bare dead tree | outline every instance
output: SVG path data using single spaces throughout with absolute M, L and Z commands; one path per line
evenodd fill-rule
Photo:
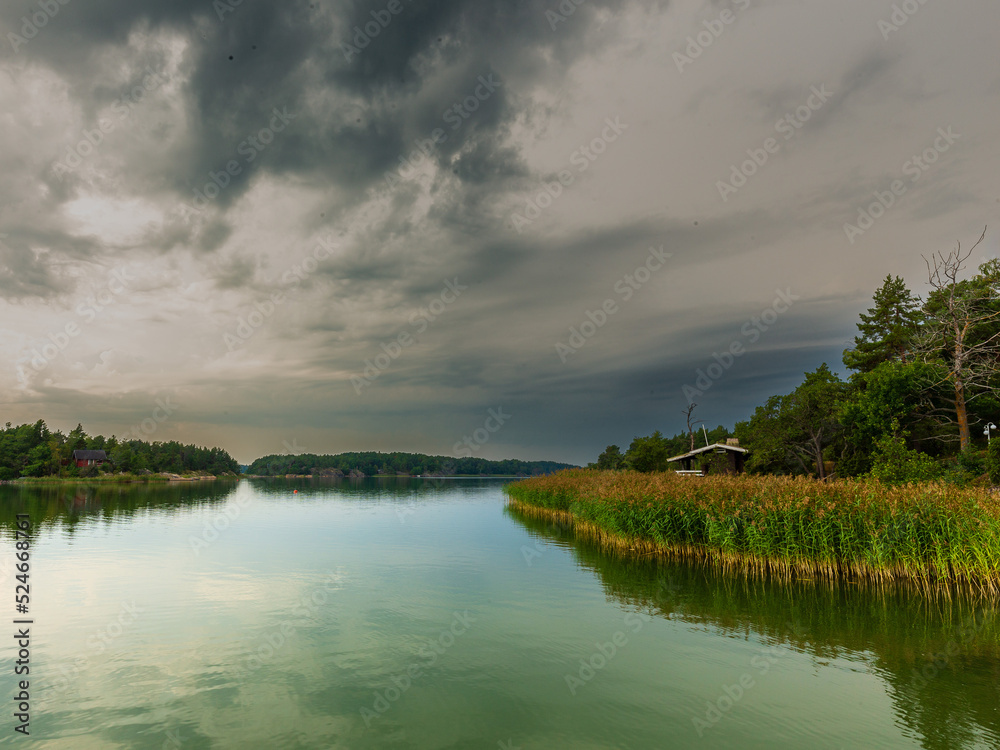
M 970 402 L 992 392 L 1000 369 L 1000 328 L 993 332 L 986 328 L 987 324 L 1000 322 L 1000 269 L 994 261 L 990 272 L 963 282 L 959 277 L 972 253 L 985 240 L 986 228 L 983 234 L 969 250 L 963 252 L 960 242 L 956 249 L 946 254 L 939 252 L 924 260 L 928 270 L 928 282 L 934 291 L 927 307 L 939 306 L 927 318 L 918 341 L 918 352 L 923 360 L 941 367 L 941 377 L 930 388 L 946 387 L 948 395 L 943 398 L 948 408 L 930 410 L 940 423 L 957 425 L 961 450 L 971 445 L 968 411 Z
M 695 435 L 694 426 L 700 423 L 703 423 L 703 420 L 692 420 L 694 410 L 698 405 L 695 403 L 690 403 L 687 409 L 682 411 L 686 418 L 686 423 L 690 441 L 690 451 L 695 451 Z

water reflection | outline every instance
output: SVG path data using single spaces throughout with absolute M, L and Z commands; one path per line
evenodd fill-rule
M 29 513 L 36 532 L 52 526 L 61 526 L 70 534 L 82 520 L 95 519 L 110 521 L 130 517 L 140 512 L 174 513 L 194 505 L 223 503 L 235 490 L 237 483 L 232 480 L 214 481 L 135 483 L 112 484 L 108 483 L 51 483 L 3 485 L 0 490 L 0 533 L 10 533 L 15 524 L 15 515 Z
M 234 495 L 240 482 L 249 483 L 257 495 L 304 500 L 326 496 L 331 492 L 341 496 L 361 498 L 377 503 L 381 499 L 397 502 L 404 499 L 410 502 L 400 507 L 399 514 L 405 517 L 421 497 L 440 498 L 442 489 L 456 490 L 455 499 L 476 495 L 484 486 L 497 487 L 497 479 L 460 479 L 396 477 L 376 477 L 360 479 L 317 478 L 311 479 L 260 479 L 133 483 L 37 483 L 0 485 L 0 538 L 13 533 L 17 514 L 29 513 L 36 532 L 51 526 L 62 526 L 69 534 L 83 520 L 124 521 L 140 512 L 150 512 L 168 515 L 185 511 L 200 505 L 221 505 Z
M 567 527 L 526 516 L 508 507 L 507 513 L 540 540 L 570 547 L 580 567 L 595 572 L 609 598 L 663 616 L 713 628 L 718 634 L 742 639 L 751 634 L 810 655 L 819 668 L 836 659 L 852 660 L 882 679 L 903 731 L 927 749 L 940 750 L 971 747 L 1000 747 L 1000 620 L 996 600 L 956 592 L 931 598 L 900 587 L 877 589 L 815 581 L 782 582 L 725 574 L 702 565 L 622 556 L 602 549 L 593 543 L 575 538 Z

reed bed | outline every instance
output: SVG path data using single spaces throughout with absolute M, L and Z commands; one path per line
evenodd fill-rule
M 988 490 L 959 488 L 939 482 L 891 487 L 874 481 L 817 482 L 807 478 L 730 476 L 695 478 L 668 473 L 654 474 L 569 470 L 508 485 L 505 490 L 515 508 L 530 515 L 555 517 L 564 524 L 571 519 L 576 534 L 627 553 L 702 560 L 723 567 L 782 577 L 857 579 L 872 582 L 907 581 L 929 588 L 958 585 L 994 595 L 1000 592 L 1000 501 Z

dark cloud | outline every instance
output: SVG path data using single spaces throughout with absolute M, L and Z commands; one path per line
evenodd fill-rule
M 854 0 L 841 7 L 756 2 L 681 75 L 669 55 L 732 2 L 711 0 L 696 7 L 637 0 L 402 0 L 400 13 L 386 17 L 387 0 L 320 2 L 246 0 L 223 14 L 211 0 L 72 0 L 16 51 L 9 39 L 39 7 L 34 0 L 12 0 L 0 7 L 0 104 L 11 113 L 0 165 L 7 177 L 0 191 L 0 300 L 9 322 L 0 339 L 16 360 L 73 321 L 84 331 L 58 358 L 6 396 L 17 408 L 112 422 L 141 419 L 153 395 L 178 387 L 198 429 L 228 437 L 243 459 L 252 459 L 276 428 L 315 430 L 314 449 L 396 448 L 395 433 L 412 448 L 447 450 L 489 405 L 517 415 L 489 448 L 527 457 L 590 460 L 605 444 L 680 425 L 684 387 L 782 287 L 804 298 L 699 401 L 699 416 L 714 425 L 744 418 L 767 396 L 788 390 L 823 360 L 835 365 L 880 277 L 920 269 L 917 248 L 966 237 L 996 211 L 993 106 L 981 96 L 998 85 L 983 42 L 939 37 L 932 6 L 886 43 L 877 29 L 879 10 Z M 903 161 L 951 120 L 968 137 L 857 245 L 847 243 L 842 226 L 899 174 Z M 774 122 L 825 82 L 835 93 L 779 155 L 725 203 L 715 188 L 732 161 L 773 133 Z M 661 245 L 672 257 L 592 341 L 563 364 L 553 348 Z M 360 397 L 349 381 L 439 295 L 446 278 L 468 287 Z M 93 320 L 79 318 L 74 305 L 126 262 L 146 273 Z M 617 114 L 630 126 L 600 160 L 577 172 L 568 155 Z M 574 182 L 521 233 L 510 220 L 569 164 Z M 117 108 L 128 111 L 72 171 L 54 168 Z M 987 25 L 970 11 L 950 10 L 947 22 L 974 30 Z M 947 59 L 933 52 L 947 43 L 964 51 Z M 321 236 L 337 243 L 315 255 Z

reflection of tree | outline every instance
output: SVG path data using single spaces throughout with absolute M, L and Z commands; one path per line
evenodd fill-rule
M 148 509 L 161 513 L 178 513 L 193 505 L 223 503 L 235 490 L 235 483 L 222 481 L 207 482 L 104 484 L 24 484 L 0 486 L 0 534 L 12 533 L 17 513 L 29 513 L 35 530 L 58 524 L 71 532 L 79 521 L 98 518 L 107 521 Z
M 581 566 L 596 572 L 609 598 L 675 620 L 710 625 L 728 635 L 743 637 L 751 630 L 766 642 L 782 644 L 822 660 L 843 657 L 867 661 L 872 672 L 884 680 L 902 724 L 919 736 L 924 748 L 938 750 L 1000 744 L 1000 619 L 995 600 L 974 599 L 955 592 L 932 599 L 901 587 L 873 589 L 845 583 L 783 582 L 726 574 L 694 564 L 619 555 L 602 549 L 592 542 L 572 538 L 572 532 L 508 508 L 506 512 L 538 537 L 570 548 Z

